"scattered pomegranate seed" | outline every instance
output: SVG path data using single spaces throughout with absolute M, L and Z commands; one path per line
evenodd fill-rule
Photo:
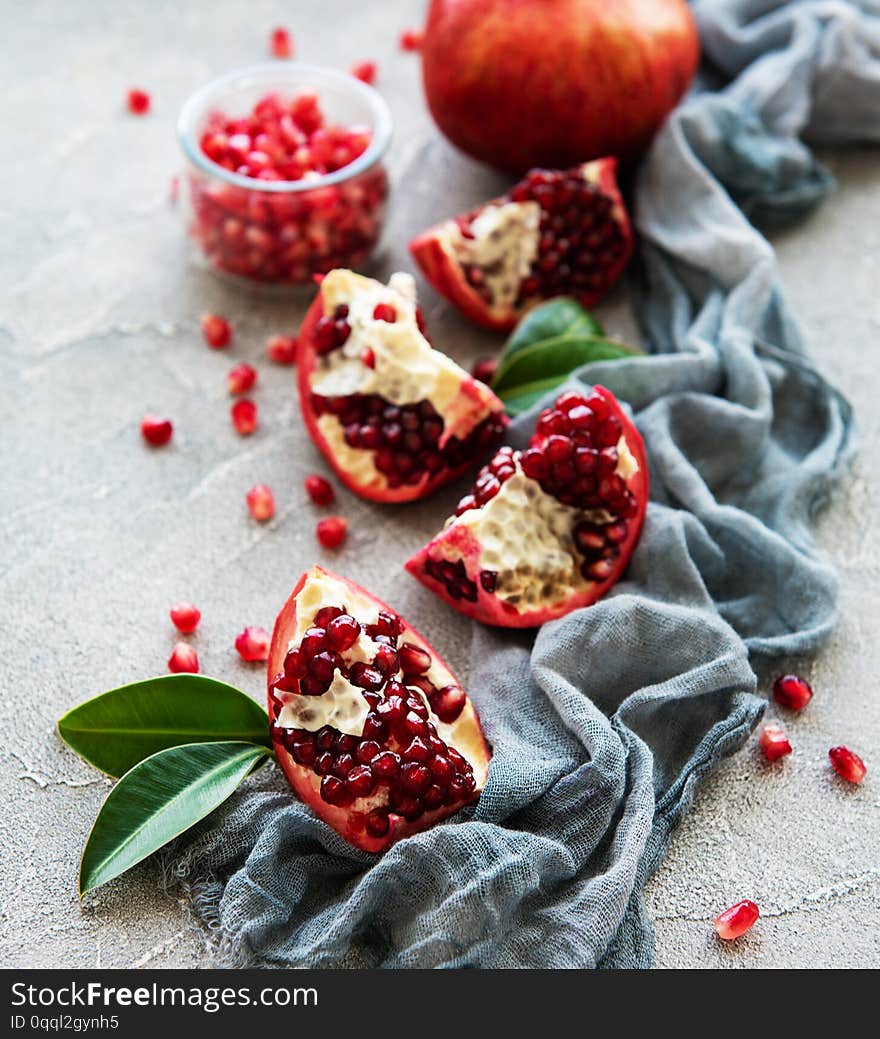
M 235 402 L 231 408 L 231 418 L 236 431 L 242 436 L 250 435 L 256 430 L 258 422 L 257 415 L 257 405 L 249 399 L 242 399 Z
M 289 31 L 283 27 L 277 27 L 272 32 L 270 38 L 270 52 L 275 58 L 282 59 L 288 59 L 292 57 L 293 51 L 293 46 L 291 37 Z
M 248 626 L 235 638 L 235 647 L 242 659 L 248 662 L 264 661 L 268 658 L 270 639 L 269 633 L 263 628 L 259 626 Z
M 196 650 L 186 643 L 180 642 L 175 645 L 168 661 L 168 670 L 173 673 L 199 673 L 199 662 Z
M 424 39 L 424 34 L 423 30 L 407 29 L 400 34 L 399 40 L 400 48 L 405 51 L 413 52 L 421 49 Z
M 148 414 L 141 420 L 141 434 L 146 441 L 153 446 L 160 446 L 165 444 L 172 438 L 173 428 L 171 421 L 153 414 Z
M 353 66 L 350 71 L 351 75 L 367 84 L 371 85 L 375 83 L 377 72 L 377 66 L 375 62 L 371 61 L 364 61 Z
M 245 363 L 238 363 L 229 372 L 227 376 L 227 382 L 230 395 L 236 396 L 250 391 L 255 385 L 257 378 L 257 372 L 255 368 L 249 364 Z
M 213 314 L 206 314 L 201 317 L 201 326 L 204 339 L 209 346 L 215 349 L 225 348 L 232 340 L 232 331 L 229 322 L 221 316 Z
M 372 348 L 367 347 L 362 351 L 361 360 L 365 367 L 372 369 L 375 369 L 375 362 L 376 364 L 375 354 Z
M 132 114 L 139 115 L 144 115 L 149 111 L 151 102 L 150 94 L 144 90 L 139 88 L 130 88 L 127 94 L 127 107 Z
M 259 522 L 266 522 L 275 515 L 275 501 L 273 491 L 266 484 L 257 484 L 247 492 L 246 497 L 247 506 L 253 518 Z
M 190 603 L 186 602 L 179 602 L 172 607 L 169 612 L 170 618 L 175 627 L 183 634 L 190 634 L 195 631 L 201 618 L 201 614 L 197 607 Z
M 266 344 L 266 353 L 270 360 L 277 364 L 290 365 L 296 362 L 298 345 L 296 337 L 290 335 L 278 334 L 270 337 Z
M 768 761 L 774 761 L 781 757 L 792 753 L 792 747 L 782 727 L 775 724 L 767 724 L 762 729 L 759 736 L 759 743 L 764 754 Z
M 395 308 L 391 304 L 380 302 L 375 307 L 372 315 L 374 320 L 380 320 L 389 323 L 395 323 L 397 315 Z
M 743 900 L 721 913 L 714 921 L 714 926 L 719 937 L 725 940 L 735 940 L 744 934 L 752 927 L 759 917 L 759 908 L 752 900 Z
M 813 691 L 809 683 L 799 676 L 792 674 L 786 674 L 776 678 L 773 687 L 774 698 L 785 708 L 796 711 L 800 711 L 809 703 L 813 696 Z
M 860 784 L 865 777 L 867 770 L 866 766 L 861 758 L 847 747 L 843 746 L 839 746 L 829 749 L 829 758 L 835 771 L 842 779 L 854 784 Z
M 474 365 L 472 370 L 472 374 L 475 379 L 488 385 L 490 385 L 496 373 L 499 362 L 497 358 L 484 358 L 477 361 Z
M 337 516 L 331 516 L 320 520 L 316 527 L 316 534 L 319 541 L 322 546 L 329 549 L 335 548 L 342 544 L 346 537 L 348 525 L 344 518 Z
M 335 498 L 335 492 L 330 482 L 320 475 L 314 474 L 307 476 L 304 482 L 305 489 L 312 501 L 317 505 L 327 505 L 333 502 Z

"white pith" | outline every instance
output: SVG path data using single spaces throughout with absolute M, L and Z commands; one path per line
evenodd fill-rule
M 450 228 L 450 240 L 459 262 L 466 266 L 478 266 L 483 272 L 485 285 L 489 291 L 493 306 L 506 310 L 514 305 L 519 295 L 521 282 L 528 276 L 538 256 L 541 210 L 537 201 L 517 202 L 491 203 L 486 205 L 469 226 L 474 238 L 467 238 L 453 221 Z
M 539 483 L 525 475 L 517 461 L 517 472 L 504 482 L 496 495 L 480 508 L 471 509 L 447 521 L 444 534 L 454 527 L 467 529 L 481 548 L 476 561 L 465 560 L 471 579 L 477 580 L 480 570 L 497 572 L 495 596 L 512 606 L 520 613 L 566 601 L 592 583 L 581 574 L 582 556 L 576 548 L 571 531 L 583 520 L 601 524 L 613 521 L 614 517 L 603 509 L 587 511 L 566 505 L 542 489 Z M 617 444 L 618 462 L 615 472 L 626 481 L 640 468 L 622 436 Z M 441 536 L 431 557 L 460 558 L 454 542 Z
M 350 736 L 361 737 L 369 707 L 359 688 L 349 683 L 337 670 L 329 689 L 319 697 L 275 690 L 282 705 L 276 722 L 280 727 L 302 729 L 313 733 L 327 724 Z M 296 627 L 288 645 L 288 650 L 296 648 L 320 609 L 326 606 L 341 606 L 363 626 L 377 622 L 379 609 L 375 601 L 323 571 L 313 569 L 296 597 Z M 458 718 L 451 724 L 442 722 L 435 714 L 422 691 L 414 687 L 407 687 L 421 698 L 429 712 L 429 721 L 436 727 L 438 736 L 465 757 L 473 768 L 478 790 L 484 785 L 488 768 L 479 727 L 474 709 L 469 699 Z M 379 646 L 363 630 L 354 645 L 340 654 L 347 663 L 372 660 Z M 426 676 L 439 688 L 458 682 L 432 652 L 432 664 Z M 423 643 L 405 626 L 397 645 L 409 642 L 422 647 Z M 395 677 L 403 679 L 399 671 Z
M 349 307 L 347 319 L 351 331 L 344 345 L 317 360 L 311 389 L 321 396 L 378 395 L 398 406 L 428 400 L 449 424 L 458 418 L 456 411 L 463 406 L 459 399 L 462 382 L 470 376 L 447 356 L 432 348 L 419 329 L 416 318 L 415 283 L 411 275 L 401 272 L 393 274 L 387 286 L 342 268 L 327 273 L 321 285 L 325 314 L 332 314 L 337 305 L 344 303 Z M 491 399 L 487 393 L 481 410 L 472 399 L 467 402 L 471 428 L 489 414 Z M 394 323 L 373 319 L 373 311 L 378 303 L 386 303 L 394 307 L 397 317 Z M 363 363 L 362 357 L 366 349 L 372 350 L 376 366 L 372 369 Z

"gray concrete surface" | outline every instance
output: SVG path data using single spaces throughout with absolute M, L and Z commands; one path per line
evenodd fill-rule
M 79 905 L 76 892 L 78 852 L 108 785 L 57 741 L 53 723 L 65 709 L 107 687 L 162 671 L 173 639 L 166 611 L 172 600 L 191 597 L 204 612 L 196 642 L 204 669 L 260 695 L 262 673 L 237 661 L 231 638 L 246 623 L 269 625 L 299 572 L 313 561 L 332 561 L 313 539 L 314 511 L 303 501 L 302 476 L 321 465 L 299 423 L 290 372 L 261 363 L 266 334 L 296 328 L 303 304 L 260 300 L 187 267 L 179 215 L 168 203 L 169 179 L 179 164 L 172 123 L 187 93 L 216 73 L 263 58 L 270 27 L 290 24 L 301 58 L 344 66 L 374 57 L 398 126 L 392 157 L 396 194 L 386 270 L 408 265 L 404 244 L 417 228 L 489 195 L 500 182 L 456 153 L 435 134 L 421 102 L 416 58 L 396 51 L 397 30 L 420 21 L 419 0 L 368 5 L 332 0 L 201 4 L 96 2 L 21 4 L 3 0 L 5 126 L 0 142 L 3 177 L 0 381 L 3 397 L 0 592 L 3 608 L 0 696 L 0 872 L 0 963 L 8 967 L 173 966 L 210 965 L 209 950 L 175 902 L 160 892 L 156 866 L 149 862 Z M 880 573 L 876 476 L 870 462 L 880 443 L 875 350 L 880 328 L 880 199 L 877 151 L 830 157 L 841 191 L 807 223 L 777 238 L 784 280 L 818 358 L 856 404 L 865 446 L 847 492 L 822 519 L 819 538 L 842 572 L 842 622 L 832 644 L 808 670 L 818 694 L 803 718 L 788 723 L 797 752 L 780 766 L 766 768 L 751 745 L 706 783 L 648 892 L 661 967 L 880 966 L 880 787 L 877 614 Z M 466 672 L 470 627 L 395 567 L 434 529 L 459 493 L 452 489 L 425 504 L 398 510 L 377 508 L 343 494 L 339 505 L 352 524 L 350 543 L 332 562 L 421 621 L 454 666 Z M 224 376 L 233 358 L 259 365 L 262 429 L 247 441 L 230 429 Z M 438 342 L 465 364 L 496 347 L 425 290 L 426 311 Z M 747 938 L 729 947 L 714 940 L 710 921 L 719 910 L 746 895 L 760 902 L 764 918 Z M 846 789 L 828 773 L 825 750 L 842 741 L 862 751 L 871 771 L 861 789 Z M 198 315 L 207 309 L 226 313 L 235 324 L 236 343 L 228 353 L 209 352 L 199 339 Z M 173 447 L 153 454 L 141 445 L 137 423 L 148 408 L 168 413 L 177 422 Z M 257 480 L 274 486 L 280 511 L 269 527 L 255 527 L 244 510 L 243 494 Z M 155 112 L 143 120 L 123 113 L 124 90 L 134 83 L 152 90 Z M 611 331 L 631 338 L 633 327 L 623 290 L 600 311 Z

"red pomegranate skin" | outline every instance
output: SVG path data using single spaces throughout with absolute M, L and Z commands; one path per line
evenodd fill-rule
M 699 41 L 694 21 L 685 0 L 431 0 L 422 52 L 424 84 L 428 105 L 438 126 L 454 145 L 475 158 L 518 175 L 535 166 L 562 168 L 605 155 L 617 156 L 623 164 L 632 164 L 645 150 L 663 121 L 687 90 L 699 61 Z

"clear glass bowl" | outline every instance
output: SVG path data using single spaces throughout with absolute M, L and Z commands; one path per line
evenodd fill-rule
M 380 245 L 390 184 L 383 160 L 392 136 L 391 115 L 385 102 L 375 90 L 353 77 L 333 69 L 294 62 L 276 62 L 239 70 L 220 77 L 193 94 L 183 107 L 178 122 L 178 135 L 186 160 L 182 207 L 195 261 L 206 267 L 254 283 L 295 286 L 310 283 L 313 276 L 338 267 L 358 268 Z M 328 124 L 369 126 L 373 136 L 366 150 L 353 163 L 317 178 L 292 181 L 266 181 L 240 175 L 214 163 L 202 150 L 199 142 L 211 112 L 220 111 L 232 118 L 248 116 L 257 101 L 273 91 L 287 100 L 309 90 L 316 92 Z

